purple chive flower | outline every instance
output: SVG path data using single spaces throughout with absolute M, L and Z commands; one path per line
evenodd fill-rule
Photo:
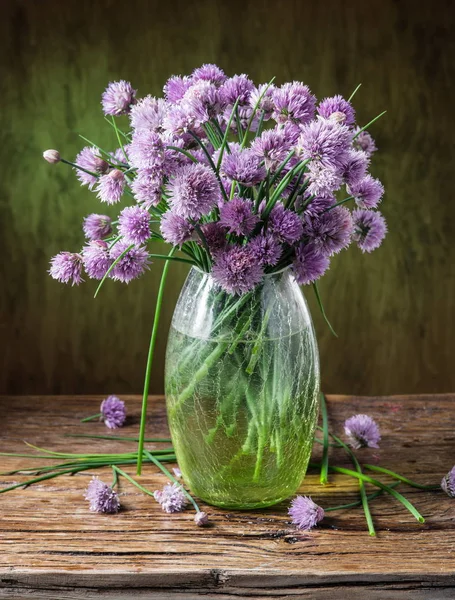
M 182 473 L 180 469 L 180 468 L 177 467 L 172 469 L 175 477 L 178 479 L 182 478 Z
M 369 158 L 377 149 L 375 142 L 370 134 L 366 131 L 360 132 L 361 128 L 360 127 L 356 127 L 353 132 L 355 137 L 353 144 L 356 149 L 364 151 Z
M 151 234 L 150 219 L 150 215 L 148 211 L 138 206 L 131 206 L 123 209 L 120 213 L 118 231 L 125 241 L 131 244 L 132 243 L 139 245 L 143 243 L 150 238 Z
M 115 82 L 111 82 L 102 95 L 102 99 L 101 104 L 105 115 L 112 115 L 116 116 L 128 113 L 132 104 L 135 102 L 136 90 L 134 90 L 129 82 L 123 80 Z
M 110 274 L 112 279 L 128 284 L 132 280 L 141 276 L 148 267 L 149 262 L 147 250 L 143 247 L 139 247 L 135 246 L 126 253 L 113 268 Z M 114 245 L 110 251 L 110 257 L 115 260 L 131 245 L 122 240 Z
M 202 80 L 189 87 L 182 100 L 182 105 L 190 118 L 194 123 L 197 128 L 208 121 L 212 118 L 216 117 L 220 110 L 218 92 L 218 88 L 212 83 Z
M 84 218 L 83 223 L 83 231 L 86 238 L 90 240 L 100 240 L 109 236 L 112 232 L 112 225 L 111 227 L 112 220 L 109 216 L 97 214 L 91 214 Z
M 138 103 L 131 108 L 130 117 L 131 127 L 135 130 L 146 130 L 159 131 L 162 127 L 167 108 L 166 102 L 162 99 L 158 99 L 150 95 L 138 101 Z
M 269 265 L 274 267 L 278 262 L 282 253 L 282 247 L 275 236 L 270 233 L 261 233 L 250 241 L 249 246 L 248 246 L 254 257 L 261 266 Z
M 356 204 L 361 208 L 369 209 L 377 207 L 384 193 L 384 188 L 381 182 L 370 175 L 365 175 L 367 176 L 353 185 L 347 188 L 348 194 L 354 196 Z
M 287 138 L 284 129 L 274 129 L 264 131 L 261 136 L 254 141 L 251 147 L 253 154 L 263 160 L 266 169 L 273 172 L 279 167 L 280 163 L 284 161 L 290 150 L 291 146 Z
M 260 163 L 260 158 L 253 153 L 251 149 L 239 150 L 231 149 L 231 153 L 224 156 L 221 170 L 224 176 L 231 180 L 235 180 L 245 186 L 250 187 L 259 183 L 265 178 L 266 174 L 265 168 Z
M 455 498 L 455 467 L 453 467 L 443 478 L 441 482 L 441 487 L 444 492 L 450 497 Z
M 183 97 L 186 91 L 192 84 L 192 79 L 186 76 L 185 77 L 177 76 L 172 76 L 166 83 L 164 87 L 164 93 L 167 101 L 174 104 L 179 102 Z
M 208 524 L 209 523 L 209 519 L 208 514 L 202 511 L 198 511 L 195 516 L 194 520 L 197 526 L 202 527 Z
M 96 186 L 97 196 L 101 201 L 111 205 L 119 202 L 123 193 L 125 186 L 125 178 L 122 171 L 114 169 L 107 174 L 100 177 Z
M 203 224 L 201 228 L 207 243 L 212 256 L 215 256 L 219 251 L 224 250 L 227 244 L 226 235 L 226 229 L 218 222 L 209 222 L 211 223 Z
M 279 241 L 292 244 L 299 240 L 302 236 L 303 232 L 303 224 L 301 218 L 294 212 L 285 208 L 281 202 L 277 202 L 269 215 L 268 226 L 269 230 L 276 236 Z
M 293 270 L 296 280 L 299 285 L 305 285 L 313 283 L 321 277 L 328 270 L 330 261 L 328 257 L 320 253 L 318 249 L 313 244 L 309 243 L 310 244 L 302 244 L 296 249 L 294 262 L 293 263 Z
M 43 152 L 43 157 L 48 163 L 53 164 L 60 162 L 61 158 L 60 154 L 57 150 L 51 149 L 50 149 Z
M 362 414 L 357 414 L 346 420 L 344 426 L 345 433 L 349 440 L 351 446 L 356 449 L 363 447 L 379 448 L 378 442 L 379 442 L 381 438 L 378 425 L 371 416 Z
M 258 105 L 257 110 L 260 115 L 263 111 L 263 120 L 266 121 L 270 119 L 274 109 L 273 96 L 274 90 L 277 88 L 272 84 L 261 84 L 252 90 L 249 99 L 249 104 L 252 110 Z
M 191 239 L 195 228 L 184 218 L 177 214 L 171 211 L 167 211 L 162 217 L 160 227 L 164 240 L 170 244 L 180 246 Z
M 167 513 L 173 513 L 182 511 L 187 506 L 187 500 L 180 484 L 173 483 L 175 484 L 166 484 L 163 488 L 163 490 L 156 490 L 154 493 L 154 498 L 161 506 L 163 511 Z
M 248 104 L 252 93 L 254 89 L 254 83 L 244 74 L 236 75 L 226 80 L 220 89 L 220 97 L 222 104 L 226 105 L 232 109 L 233 106 L 238 98 L 239 102 L 238 106 L 244 106 Z
M 98 477 L 93 477 L 88 486 L 85 497 L 90 503 L 90 511 L 94 512 L 110 514 L 117 513 L 120 508 L 120 501 L 117 493 L 110 486 L 98 479 Z
M 179 169 L 167 185 L 167 191 L 170 197 L 169 201 L 175 213 L 185 218 L 198 219 L 202 216 L 210 213 L 214 206 L 216 206 L 221 196 L 219 185 L 214 172 L 209 168 L 203 165 L 193 163 Z
M 324 196 L 328 196 L 339 189 L 343 182 L 342 174 L 340 169 L 325 166 L 317 162 L 311 162 L 308 166 L 308 172 L 307 179 L 309 184 L 306 191 L 311 195 Z
M 295 82 L 285 84 L 279 88 L 275 89 L 272 96 L 275 109 L 272 115 L 276 122 L 282 124 L 288 121 L 294 124 L 301 125 L 308 123 L 314 118 L 316 100 L 307 86 L 299 82 Z
M 51 258 L 49 273 L 51 277 L 62 283 L 71 283 L 73 285 L 79 285 L 83 280 L 81 276 L 82 266 L 82 257 L 80 254 L 67 252 L 61 252 Z
M 333 195 L 322 195 L 314 197 L 310 200 L 305 209 L 305 214 L 308 214 L 312 216 L 316 216 L 322 213 L 331 206 L 335 205 L 336 199 Z M 298 197 L 295 203 L 296 209 L 299 210 L 303 204 L 307 203 L 309 196 L 306 192 L 304 195 Z
M 165 155 L 165 151 L 164 144 L 159 134 L 154 131 L 145 129 L 141 129 L 134 132 L 130 146 L 128 155 L 132 166 L 139 169 L 160 169 L 164 163 Z
M 317 162 L 326 167 L 331 167 L 337 169 L 342 167 L 345 155 L 350 146 L 352 138 L 352 132 L 345 126 L 332 121 L 320 118 L 304 126 L 298 142 L 298 152 L 303 160 L 310 159 Z
M 149 208 L 152 206 L 156 206 L 160 203 L 162 195 L 162 185 L 163 181 L 162 174 L 158 171 L 151 169 L 139 169 L 136 176 L 131 185 L 132 191 L 137 202 L 142 203 L 144 208 Z
M 382 214 L 378 212 L 360 209 L 355 209 L 352 214 L 354 225 L 353 240 L 357 242 L 358 247 L 364 252 L 371 252 L 380 246 L 387 232 L 387 224 Z
M 193 82 L 203 81 L 207 81 L 219 87 L 225 82 L 227 78 L 225 74 L 221 68 L 214 64 L 205 64 L 200 67 L 194 70 L 191 76 Z
M 353 231 L 353 222 L 349 210 L 342 206 L 338 206 L 326 212 L 316 216 L 306 214 L 304 218 L 304 235 L 312 241 L 316 249 L 325 256 L 330 256 L 341 251 L 349 245 Z
M 215 281 L 220 287 L 230 294 L 243 294 L 253 289 L 262 279 L 264 273 L 262 267 L 255 258 L 251 249 L 247 246 L 241 246 L 233 245 L 218 253 L 215 258 L 215 262 L 212 270 L 212 274 Z
M 292 523 L 302 530 L 309 530 L 315 527 L 324 517 L 324 512 L 323 508 L 314 503 L 311 497 L 303 496 L 298 496 L 292 500 L 288 513 L 292 519 Z
M 238 197 L 235 197 L 231 200 L 223 204 L 220 211 L 220 224 L 225 227 L 230 233 L 234 233 L 238 235 L 247 235 L 251 233 L 259 220 L 258 216 L 253 211 L 253 203 L 246 199 L 242 199 Z
M 126 418 L 126 408 L 124 402 L 114 395 L 110 395 L 104 400 L 102 402 L 100 407 L 101 417 L 105 424 L 110 429 L 116 429 L 121 427 L 124 425 Z
M 91 241 L 82 249 L 82 259 L 85 270 L 90 278 L 100 280 L 104 277 L 112 263 L 113 262 L 109 254 L 107 243 L 101 240 L 94 240 L 96 241 Z
M 355 110 L 350 102 L 346 100 L 340 95 L 326 98 L 321 101 L 317 109 L 319 115 L 327 119 L 332 118 L 336 115 L 335 119 L 339 122 L 343 122 L 346 126 L 351 127 L 355 124 Z M 341 112 L 341 117 L 336 114 Z
M 196 124 L 194 112 L 189 104 L 182 101 L 178 104 L 174 105 L 170 107 L 163 122 L 164 134 L 169 138 L 179 138 L 183 140 L 186 147 L 187 146 L 195 141 L 189 132 L 191 132 L 201 137 L 205 135 L 205 131 Z
M 369 164 L 369 159 L 365 152 L 356 150 L 350 150 L 346 155 L 343 162 L 342 171 L 343 178 L 348 186 L 356 186 L 361 180 L 365 178 Z
M 80 153 L 76 157 L 75 164 L 92 173 L 97 173 L 96 169 L 99 164 L 100 154 L 97 148 L 87 146 L 82 149 Z M 82 185 L 87 185 L 89 189 L 92 189 L 98 179 L 97 177 L 79 169 L 75 168 L 77 178 L 78 178 Z

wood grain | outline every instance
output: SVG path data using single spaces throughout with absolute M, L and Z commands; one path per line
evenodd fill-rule
M 327 599 L 352 598 L 437 600 L 455 598 L 455 501 L 440 493 L 421 492 L 402 485 L 402 490 L 427 519 L 424 525 L 418 524 L 398 503 L 384 496 L 371 504 L 378 537 L 368 537 L 361 509 L 328 513 L 320 527 L 306 534 L 296 531 L 288 521 L 287 502 L 263 511 L 235 512 L 205 506 L 213 526 L 202 529 L 194 526 L 192 510 L 167 516 L 156 502 L 122 479 L 121 484 L 122 511 L 116 516 L 91 514 L 82 495 L 93 472 L 64 477 L 1 495 L 0 552 L 0 598 L 181 598 L 304 598 Z M 455 438 L 450 420 L 455 395 L 424 396 L 403 397 L 329 397 L 329 412 L 332 431 L 340 431 L 343 420 L 354 413 L 366 411 L 379 421 L 382 434 L 381 450 L 360 450 L 362 462 L 378 462 L 424 484 L 436 484 L 453 464 Z M 23 440 L 59 451 L 85 452 L 134 450 L 134 443 L 64 437 L 70 433 L 106 434 L 106 428 L 100 423 L 81 424 L 78 419 L 95 412 L 99 397 L 0 397 L 1 422 L 0 451 L 24 451 Z M 357 496 L 356 484 L 344 476 L 331 476 L 330 486 L 319 486 L 317 473 L 309 472 L 300 490 L 325 507 L 353 501 Z M 168 435 L 163 398 L 153 397 L 147 434 L 160 436 Z M 126 397 L 130 418 L 123 435 L 136 435 L 140 412 L 139 397 Z M 140 483 L 152 490 L 162 486 L 165 478 L 147 465 Z M 1 458 L 1 472 L 29 464 L 30 459 Z M 0 477 L 1 487 L 24 479 L 17 475 Z M 347 464 L 342 454 L 332 453 L 332 464 Z M 106 469 L 99 475 L 109 481 L 112 474 Z M 124 467 L 133 476 L 134 467 Z M 314 459 L 319 458 L 317 445 Z
M 0 184 L 0 288 L 0 393 L 140 393 L 161 264 L 154 264 L 147 277 L 127 287 L 109 283 L 95 302 L 92 298 L 95 287 L 92 281 L 76 290 L 60 286 L 46 275 L 49 257 L 61 249 L 78 250 L 83 242 L 80 225 L 83 216 L 100 209 L 92 193 L 79 187 L 71 171 L 59 164 L 55 169 L 40 159 L 43 149 L 56 146 L 70 160 L 80 148 L 78 132 L 110 148 L 115 141 L 99 110 L 99 97 L 108 80 L 129 78 L 141 94 L 158 94 L 170 73 L 187 73 L 205 61 L 217 62 L 230 74 L 247 71 L 257 81 L 304 79 L 319 97 L 336 93 L 348 95 L 360 81 L 363 85 L 355 100 L 360 124 L 387 108 L 388 114 L 373 129 L 380 150 L 372 171 L 383 180 L 387 191 L 383 207 L 391 231 L 382 249 L 367 257 L 352 249 L 335 258 L 320 290 L 339 339 L 334 339 L 321 319 L 312 296 L 308 292 L 320 346 L 324 390 L 369 394 L 445 392 L 455 389 L 454 351 L 455 253 L 455 204 L 453 197 L 455 74 L 455 8 L 451 0 L 370 0 L 311 2 L 307 0 L 280 0 L 278 12 L 276 0 L 212 0 L 161 2 L 154 0 L 65 0 L 3 0 L 0 39 L 2 106 L 0 113 L 0 159 L 3 166 Z M 167 291 L 152 385 L 154 393 L 162 392 L 164 351 L 167 329 L 186 270 L 185 265 L 173 265 Z

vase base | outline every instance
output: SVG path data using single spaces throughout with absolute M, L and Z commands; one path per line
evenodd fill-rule
M 262 501 L 244 502 L 225 501 L 220 499 L 205 497 L 198 495 L 198 496 L 204 503 L 224 509 L 235 510 L 242 510 L 246 511 L 263 509 L 278 504 L 283 501 L 288 499 L 293 494 L 288 494 L 281 497 L 272 499 L 267 499 Z

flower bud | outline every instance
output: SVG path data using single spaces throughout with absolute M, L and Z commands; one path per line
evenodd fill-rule
M 209 521 L 208 514 L 204 512 L 200 511 L 196 513 L 194 520 L 196 524 L 196 525 L 201 527 L 207 525 Z
M 43 157 L 47 162 L 51 164 L 55 164 L 58 163 L 61 159 L 60 154 L 57 150 L 51 149 L 49 149 L 44 152 L 43 153 Z
M 94 168 L 95 172 L 102 174 L 104 174 L 108 171 L 109 167 L 109 165 L 104 159 L 97 157 L 94 161 Z
M 346 120 L 346 114 L 340 111 L 339 111 L 332 113 L 329 118 L 331 120 L 339 124 L 344 124 Z
M 120 180 L 124 179 L 124 177 L 123 172 L 117 169 L 114 169 L 108 173 L 108 176 L 115 180 L 121 181 Z

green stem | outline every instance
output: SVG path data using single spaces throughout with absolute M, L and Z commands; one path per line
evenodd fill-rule
M 340 505 L 333 507 L 324 508 L 324 512 L 330 512 L 334 511 L 339 510 L 354 508 L 358 507 L 362 505 L 362 500 L 358 500 L 358 501 L 351 503 Z M 367 496 L 368 501 L 373 500 L 384 493 L 384 490 L 381 489 Z M 395 482 L 389 487 L 393 488 L 397 487 L 401 482 Z
M 154 494 L 145 488 L 133 479 L 132 477 L 115 465 L 112 465 L 113 470 L 117 472 L 117 473 L 121 475 L 143 492 L 150 496 L 154 497 Z
M 363 84 L 359 83 L 352 93 L 348 99 L 348 102 L 352 102 L 351 101 L 361 86 Z
M 337 202 L 323 211 L 323 213 L 325 213 L 333 209 L 338 206 L 342 205 L 347 202 L 354 198 L 354 196 L 350 196 L 338 202 Z
M 321 391 L 320 396 L 320 402 L 322 418 L 323 426 L 322 425 L 323 437 L 323 452 L 320 475 L 320 483 L 325 486 L 328 482 L 328 461 L 329 441 L 328 422 L 328 418 L 327 407 L 325 397 Z
M 161 463 L 161 462 L 148 451 L 144 448 L 144 453 L 149 459 L 152 462 L 174 483 L 180 486 L 184 495 L 188 498 L 195 508 L 196 512 L 200 512 L 199 507 L 195 501 L 192 497 L 183 486 L 182 483 L 177 480 Z
M 101 413 L 97 413 L 97 414 L 81 419 L 80 423 L 81 422 L 87 422 L 98 418 L 101 417 Z
M 243 149 L 246 143 L 248 134 L 250 130 L 252 124 L 260 103 L 262 99 L 265 95 L 267 91 L 272 84 L 276 77 L 273 77 L 264 89 L 257 101 L 253 109 L 252 113 L 248 122 L 247 126 L 241 146 L 241 149 Z
M 111 485 L 112 490 L 117 484 L 118 482 L 118 473 L 112 466 L 113 476 L 113 481 Z
M 184 155 L 192 161 L 192 162 L 197 163 L 199 162 L 197 158 L 195 157 L 189 152 L 181 148 L 173 146 L 167 146 L 167 148 L 179 152 Z
M 353 138 L 354 141 L 363 131 L 364 131 L 369 127 L 376 121 L 385 114 L 386 114 L 387 111 L 384 111 L 381 113 L 373 119 L 365 126 L 359 130 Z
M 123 145 L 123 143 L 120 137 L 119 131 L 116 124 L 114 115 L 111 118 L 113 127 L 115 131 L 118 142 L 124 156 L 127 164 L 129 160 Z
M 339 337 L 338 336 L 334 330 L 325 312 L 320 295 L 317 283 L 313 282 L 313 287 L 319 307 L 322 315 L 324 319 L 330 330 L 335 337 Z
M 100 435 L 78 434 L 65 434 L 65 437 L 83 438 L 98 439 L 112 440 L 127 441 L 132 441 L 136 442 L 140 439 L 137 437 L 128 437 L 109 435 Z M 171 438 L 145 438 L 143 442 L 150 443 L 159 443 L 157 442 L 169 443 L 172 441 Z
M 177 257 L 173 256 L 156 254 L 151 253 L 151 254 L 147 255 L 152 258 L 157 258 L 162 259 L 168 261 L 172 261 L 181 262 L 193 265 L 197 264 L 195 262 L 195 261 L 181 257 Z
M 440 485 L 425 485 L 419 484 L 400 475 L 388 469 L 379 466 L 368 464 L 364 464 L 363 467 L 368 470 L 386 474 L 392 477 L 397 480 L 417 489 L 426 490 L 432 491 L 441 489 Z
M 143 394 L 141 418 L 138 447 L 137 466 L 137 475 L 141 475 L 141 470 L 142 464 L 147 412 L 148 395 L 150 383 L 154 352 L 157 336 L 165 285 L 170 262 L 167 261 L 164 266 L 161 278 L 156 305 L 153 325 L 148 354 Z M 173 247 L 168 255 L 171 257 L 177 248 Z
M 100 290 L 106 279 L 110 273 L 116 265 L 117 263 L 136 245 L 132 244 L 126 248 L 114 261 L 110 266 L 109 268 L 101 280 L 95 292 L 94 297 L 95 298 L 96 298 Z
M 228 137 L 230 130 L 233 118 L 235 114 L 239 102 L 239 98 L 237 98 L 230 115 L 226 128 L 220 149 L 219 157 L 217 163 L 216 169 L 218 173 L 222 162 L 224 151 L 227 147 L 229 152 L 228 141 Z
M 60 161 L 61 162 L 65 164 L 67 164 L 77 169 L 97 178 L 99 178 L 99 174 L 85 169 L 74 163 L 65 159 L 61 158 Z

